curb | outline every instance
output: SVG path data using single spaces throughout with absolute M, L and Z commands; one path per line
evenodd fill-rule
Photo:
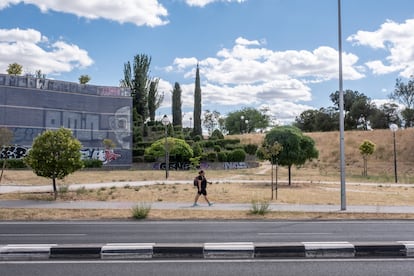
M 368 258 L 372 257 L 395 258 L 414 258 L 414 241 L 397 241 L 395 242 L 308 242 L 286 243 L 264 243 L 242 242 L 212 243 L 119 243 L 97 244 L 18 244 L 0 245 L 0 261 L 9 260 L 36 260 L 59 259 L 98 259 L 111 260 L 134 259 L 164 259 L 171 258 L 194 259 L 243 259 L 266 258 Z

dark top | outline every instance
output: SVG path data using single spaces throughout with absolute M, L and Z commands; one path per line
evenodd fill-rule
M 199 174 L 198 179 L 201 180 L 201 189 L 205 189 L 207 185 L 207 181 L 206 178 L 200 175 Z

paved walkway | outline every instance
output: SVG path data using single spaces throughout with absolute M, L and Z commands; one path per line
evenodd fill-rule
M 0 208 L 46 208 L 69 209 L 129 209 L 138 204 L 137 202 L 90 201 L 46 201 L 24 200 L 0 200 Z M 311 205 L 295 204 L 271 203 L 269 207 L 272 211 L 316 212 L 376 213 L 391 213 L 395 214 L 402 213 L 414 213 L 414 206 L 387 206 L 347 205 L 345 210 L 341 210 L 341 206 L 337 205 Z M 186 203 L 170 202 L 155 202 L 149 203 L 153 209 L 187 209 L 192 208 L 196 209 L 215 210 L 251 210 L 251 204 L 231 203 L 216 203 L 209 207 L 201 198 L 198 207 L 193 207 L 191 202 Z M 169 181 L 162 180 L 158 181 L 115 182 L 105 183 L 79 184 L 73 184 L 68 186 L 69 190 L 75 190 L 87 186 L 88 189 L 98 189 L 102 187 L 108 188 L 112 187 L 139 186 L 159 184 L 192 184 L 187 180 L 180 180 Z M 24 193 L 37 192 L 52 192 L 52 185 L 42 186 L 4 185 L 0 185 L 0 193 L 11 193 L 20 192 Z M 226 180 L 225 183 L 235 182 L 240 183 L 258 183 L 260 181 L 240 180 Z M 349 185 L 363 185 L 372 186 L 378 184 L 368 183 L 352 183 Z M 408 184 L 399 184 L 399 186 L 408 187 L 414 187 L 414 185 Z M 333 184 L 330 181 L 325 184 Z M 268 183 L 268 181 L 262 181 L 264 183 Z M 389 184 L 381 184 L 385 186 Z

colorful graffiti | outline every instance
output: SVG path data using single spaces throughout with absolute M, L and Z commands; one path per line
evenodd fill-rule
M 231 169 L 247 169 L 248 167 L 246 163 L 244 162 L 225 162 L 224 165 L 224 169 L 228 170 Z
M 109 163 L 112 161 L 116 160 L 121 157 L 121 155 L 114 152 L 114 150 L 104 149 L 106 150 L 100 149 L 82 149 L 81 152 L 81 160 L 85 160 L 89 159 L 94 160 L 94 159 L 102 161 L 104 165 Z

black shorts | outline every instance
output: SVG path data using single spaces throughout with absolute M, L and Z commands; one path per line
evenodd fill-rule
M 205 188 L 201 188 L 201 190 L 198 190 L 198 194 L 201 195 L 207 196 L 207 192 Z

